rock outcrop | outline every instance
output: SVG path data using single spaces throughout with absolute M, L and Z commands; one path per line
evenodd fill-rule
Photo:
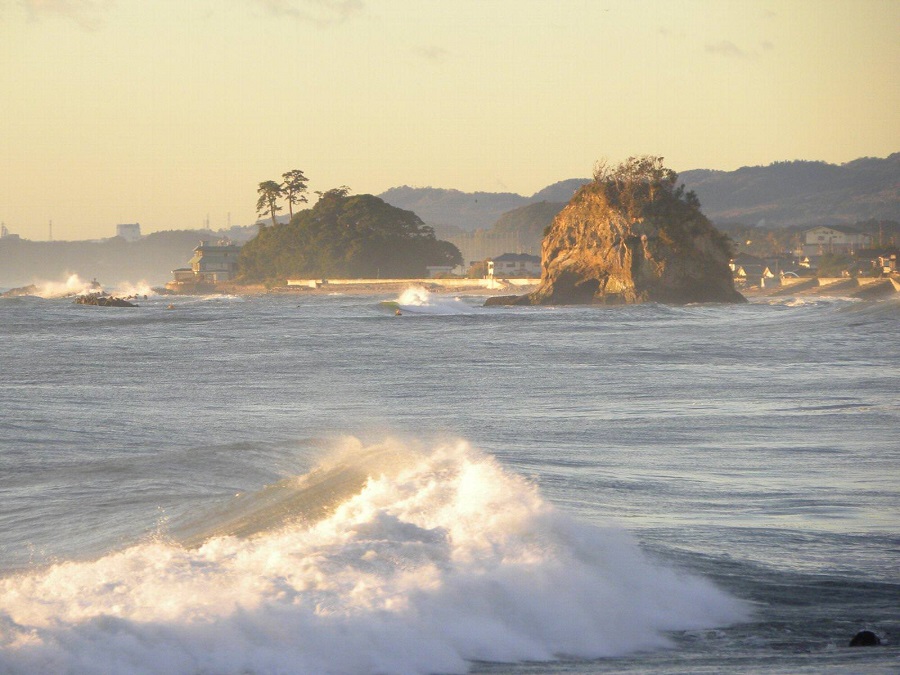
M 869 630 L 864 630 L 857 633 L 851 640 L 848 646 L 852 647 L 877 646 L 881 645 L 881 640 L 877 634 Z
M 529 295 L 490 299 L 488 304 L 617 304 L 651 302 L 678 304 L 701 302 L 745 302 L 744 298 L 735 290 L 729 265 L 730 247 L 727 238 L 717 230 L 701 212 L 696 197 L 676 186 L 677 175 L 663 166 L 660 158 L 633 158 L 613 169 L 599 168 L 594 181 L 581 188 L 551 224 L 542 244 L 542 277 L 540 286 Z
M 136 307 L 139 306 L 124 299 L 111 296 L 106 296 L 98 294 L 77 295 L 73 303 L 78 304 L 99 306 L 108 307 Z
M 28 296 L 37 295 L 39 291 L 38 287 L 33 284 L 21 287 L 13 288 L 1 294 L 0 297 L 7 298 Z

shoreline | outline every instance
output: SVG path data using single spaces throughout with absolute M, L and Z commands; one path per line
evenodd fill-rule
M 892 296 L 900 292 L 900 278 L 893 276 L 892 277 L 874 278 L 869 277 L 855 278 L 838 277 L 834 278 L 823 278 L 815 277 L 784 280 L 769 287 L 752 286 L 736 289 L 747 298 L 804 297 L 846 297 L 864 299 L 879 299 Z
M 497 279 L 487 286 L 484 279 L 418 279 L 364 280 L 335 280 L 322 283 L 284 285 L 271 287 L 261 284 L 242 284 L 223 282 L 174 288 L 169 286 L 152 288 L 162 295 L 180 296 L 193 295 L 232 295 L 252 297 L 265 295 L 322 296 L 341 294 L 375 296 L 403 292 L 410 288 L 422 288 L 432 294 L 441 295 L 459 294 L 486 297 L 527 294 L 539 286 L 539 279 Z M 900 294 L 900 275 L 881 278 L 800 278 L 766 287 L 754 286 L 735 288 L 747 299 L 790 297 L 844 297 L 872 300 L 888 298 Z M 27 294 L 26 290 L 34 287 L 19 287 L 10 289 L 0 289 L 0 298 Z
M 440 284 L 433 279 L 395 279 L 382 281 L 368 280 L 341 280 L 312 287 L 296 285 L 267 288 L 261 284 L 242 286 L 235 284 L 221 284 L 228 290 L 215 291 L 237 295 L 257 295 L 270 294 L 293 295 L 332 295 L 345 293 L 352 295 L 378 295 L 388 293 L 401 293 L 409 288 L 423 288 L 430 293 L 445 295 L 479 295 L 490 296 L 531 293 L 540 283 L 538 279 L 515 280 L 523 283 L 512 284 L 504 280 L 494 288 L 480 286 L 475 283 L 457 285 L 444 283 Z M 747 299 L 783 297 L 848 297 L 864 299 L 880 299 L 900 293 L 900 278 L 895 277 L 877 278 L 815 278 L 793 279 L 789 282 L 768 287 L 753 286 L 742 288 L 735 286 L 736 290 Z
M 527 293 L 537 287 L 539 279 L 506 279 L 500 280 L 470 279 L 434 279 L 415 278 L 382 280 L 368 279 L 348 279 L 321 281 L 307 280 L 269 288 L 263 284 L 240 284 L 225 282 L 200 286 L 187 286 L 177 289 L 167 284 L 166 292 L 171 295 L 215 295 L 226 294 L 252 296 L 271 294 L 284 295 L 332 295 L 336 294 L 377 295 L 388 293 L 401 293 L 409 288 L 423 288 L 433 294 L 460 294 L 486 296 L 509 294 L 512 290 L 518 293 Z
M 494 280 L 489 288 L 482 279 L 458 280 L 420 279 L 381 280 L 366 279 L 300 283 L 267 288 L 264 284 L 250 284 L 246 285 L 223 282 L 200 289 L 194 288 L 181 290 L 167 289 L 171 295 L 226 294 L 249 296 L 272 294 L 285 295 L 331 295 L 338 294 L 373 295 L 400 293 L 409 288 L 423 288 L 433 294 L 462 294 L 488 297 L 532 292 L 539 284 L 539 279 Z M 900 293 L 900 278 L 895 277 L 879 278 L 800 278 L 767 287 L 753 286 L 735 288 L 748 299 L 782 297 L 850 297 L 862 299 L 880 299 Z

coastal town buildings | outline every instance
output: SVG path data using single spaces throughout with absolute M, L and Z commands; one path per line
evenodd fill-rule
M 522 253 L 506 253 L 489 259 L 489 262 L 493 263 L 493 276 L 501 278 L 536 278 L 541 276 L 541 259 L 537 256 L 530 255 Z
M 201 241 L 200 245 L 195 248 L 193 257 L 189 261 L 190 267 L 173 270 L 174 283 L 214 283 L 233 280 L 238 271 L 238 258 L 241 247 L 227 241 L 220 241 L 214 245 L 206 241 Z
M 803 242 L 802 251 L 805 256 L 816 256 L 839 253 L 846 253 L 851 254 L 856 250 L 871 248 L 874 238 L 869 234 L 860 231 L 856 228 L 838 225 L 818 226 L 802 232 Z

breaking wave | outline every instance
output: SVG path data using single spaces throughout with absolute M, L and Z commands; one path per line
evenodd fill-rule
M 624 531 L 580 523 L 543 500 L 536 487 L 462 441 L 439 444 L 425 451 L 393 441 L 367 448 L 352 441 L 353 450 L 308 474 L 235 499 L 220 511 L 172 528 L 170 534 L 88 562 L 67 562 L 0 580 L 0 672 L 133 673 L 465 673 L 471 661 L 551 660 L 560 656 L 588 659 L 668 646 L 665 631 L 720 626 L 746 618 L 747 606 L 706 581 L 651 562 Z
M 436 297 L 427 290 L 421 287 L 411 287 L 402 292 L 396 301 L 397 307 L 402 311 L 421 314 L 446 315 L 471 314 L 475 312 L 475 308 L 467 304 L 457 297 L 450 298 L 444 297 Z
M 49 299 L 73 296 L 99 292 L 103 290 L 101 285 L 95 281 L 86 281 L 80 278 L 79 274 L 71 274 L 62 282 L 44 280 L 35 282 L 33 294 L 42 298 Z
M 156 294 L 147 282 L 142 280 L 136 283 L 125 281 L 120 282 L 112 289 L 106 288 L 96 280 L 86 281 L 77 274 L 71 274 L 63 281 L 37 280 L 30 286 L 15 290 L 17 295 L 30 295 L 46 299 L 54 299 L 99 293 L 109 293 L 118 297 L 151 296 Z

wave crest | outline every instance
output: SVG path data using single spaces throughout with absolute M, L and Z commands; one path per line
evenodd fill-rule
M 280 514 L 275 527 L 270 524 L 245 535 L 215 535 L 193 548 L 169 541 L 150 541 L 90 562 L 70 562 L 0 581 L 0 671 L 9 672 L 50 671 L 148 673 L 241 672 L 352 673 L 463 673 L 471 661 L 549 660 L 561 655 L 592 658 L 666 646 L 664 631 L 718 626 L 744 618 L 746 606 L 704 581 L 651 563 L 625 531 L 580 523 L 546 503 L 535 486 L 461 440 L 423 450 L 393 441 L 347 455 L 294 481 L 301 495 L 329 476 L 353 474 L 355 479 L 287 504 L 262 500 L 250 520 L 274 508 Z
M 472 314 L 476 312 L 475 308 L 467 304 L 457 297 L 450 298 L 444 297 L 436 297 L 426 289 L 418 286 L 412 286 L 403 291 L 397 299 L 396 304 L 402 311 L 422 314 L 445 315 Z

